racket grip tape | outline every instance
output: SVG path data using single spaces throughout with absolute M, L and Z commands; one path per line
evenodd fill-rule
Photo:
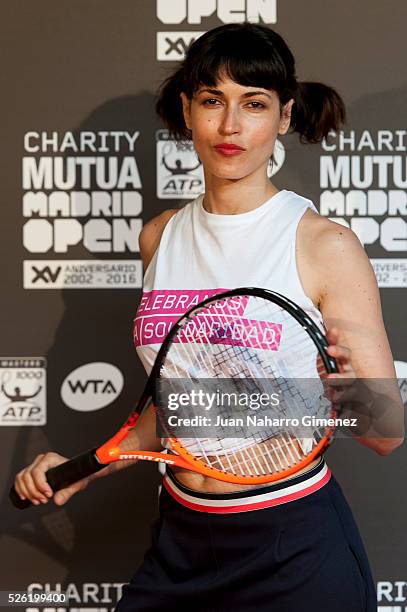
M 92 449 L 58 466 L 49 469 L 45 474 L 48 483 L 54 493 L 97 472 L 107 466 L 99 462 L 96 455 L 96 449 Z M 33 505 L 29 499 L 22 500 L 17 493 L 14 486 L 12 486 L 9 495 L 10 500 L 15 507 L 19 509 L 24 509 Z

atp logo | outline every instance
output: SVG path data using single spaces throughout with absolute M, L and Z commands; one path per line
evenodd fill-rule
M 23 425 L 36 426 L 46 425 L 46 361 L 43 357 L 25 358 L 0 358 L 0 425 L 7 426 L 19 426 Z
M 170 138 L 167 130 L 159 130 L 157 133 L 157 146 L 156 150 L 157 154 L 157 197 L 163 199 L 181 198 L 184 199 L 192 199 L 196 197 L 204 190 L 204 181 L 202 165 L 197 156 L 192 142 L 179 142 Z

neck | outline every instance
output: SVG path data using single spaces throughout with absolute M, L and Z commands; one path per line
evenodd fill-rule
M 224 179 L 205 173 L 205 194 L 203 203 L 205 210 L 211 213 L 230 215 L 244 213 L 257 208 L 269 199 L 279 191 L 270 181 L 266 174 L 259 176 L 250 176 L 239 179 Z

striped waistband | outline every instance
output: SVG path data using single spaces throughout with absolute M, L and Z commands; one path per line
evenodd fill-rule
M 275 483 L 241 492 L 216 494 L 198 492 L 185 486 L 178 481 L 168 466 L 163 481 L 163 485 L 168 493 L 178 502 L 190 509 L 210 513 L 234 513 L 251 511 L 276 506 L 300 499 L 313 493 L 322 488 L 331 479 L 331 472 L 322 457 L 318 464 L 303 474 L 291 478 L 279 483 Z

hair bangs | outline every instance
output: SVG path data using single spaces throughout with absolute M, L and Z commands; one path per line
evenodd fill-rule
M 280 92 L 285 88 L 287 76 L 284 64 L 276 51 L 270 43 L 253 36 L 249 29 L 245 34 L 246 40 L 242 40 L 242 31 L 238 32 L 229 32 L 228 36 L 218 37 L 210 44 L 202 45 L 198 53 L 191 58 L 185 90 L 187 97 L 192 98 L 194 94 L 201 86 L 214 87 L 226 76 L 242 86 L 259 87 Z

